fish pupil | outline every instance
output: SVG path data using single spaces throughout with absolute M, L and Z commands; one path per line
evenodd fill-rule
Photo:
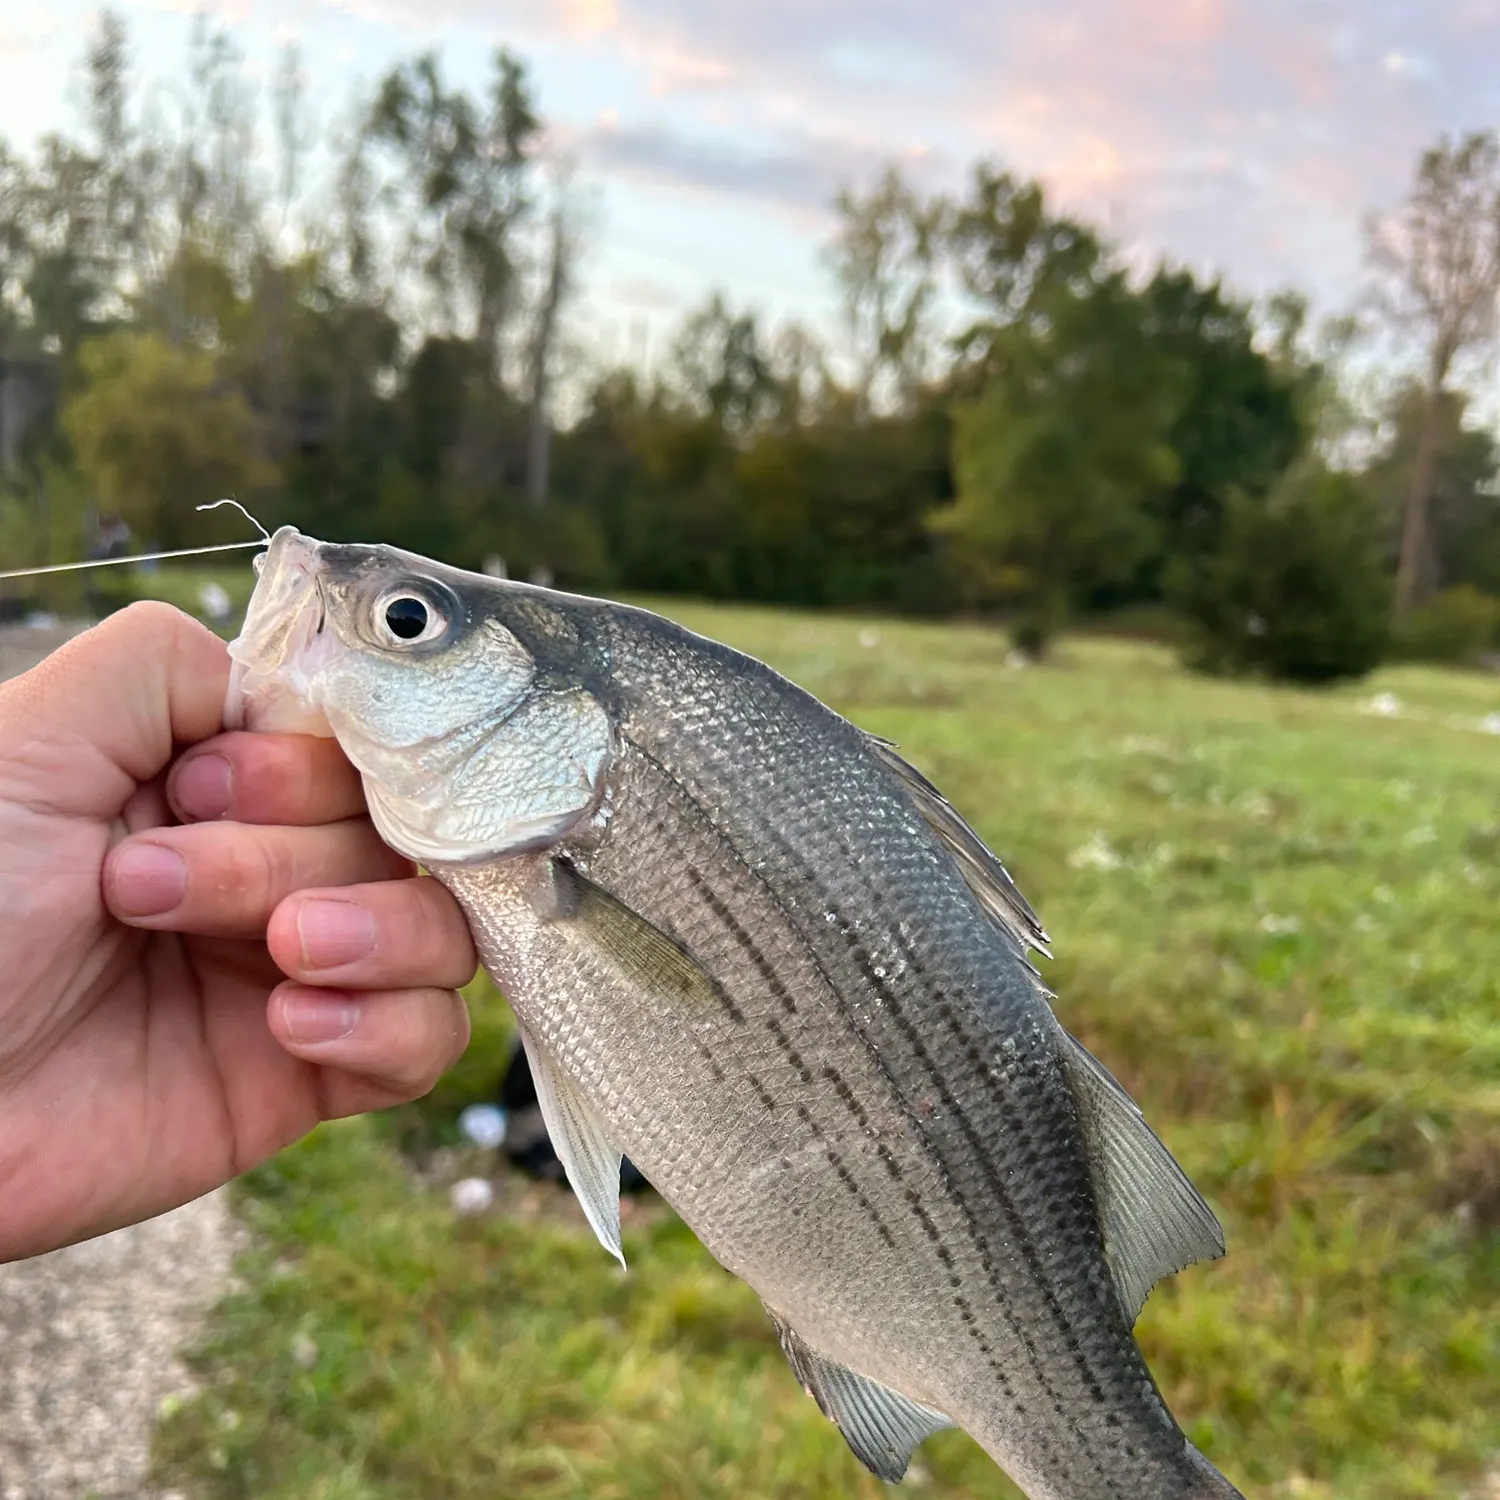
M 409 596 L 404 596 L 391 601 L 385 608 L 385 621 L 393 636 L 403 640 L 411 640 L 420 636 L 427 627 L 429 614 L 428 607 L 419 599 Z

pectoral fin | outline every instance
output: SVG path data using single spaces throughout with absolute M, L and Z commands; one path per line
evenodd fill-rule
M 954 1425 L 948 1417 L 813 1351 L 782 1318 L 768 1308 L 785 1354 L 797 1378 L 816 1401 L 821 1411 L 837 1425 L 855 1456 L 879 1478 L 892 1484 L 901 1481 L 915 1448 L 932 1433 Z
M 1088 1149 L 1106 1256 L 1127 1322 L 1133 1324 L 1147 1295 L 1156 1282 L 1196 1261 L 1220 1257 L 1226 1249 L 1219 1221 L 1123 1088 L 1087 1050 L 1065 1033 L 1063 1057 L 1078 1106 Z
M 518 1028 L 549 1137 L 589 1223 L 603 1246 L 625 1266 L 621 1243 L 619 1200 L 621 1153 L 610 1144 L 599 1116 L 572 1080 L 523 1024 Z
M 560 926 L 570 942 L 589 948 L 597 959 L 611 967 L 633 987 L 686 1006 L 723 1006 L 726 1000 L 716 982 L 679 943 L 588 878 L 565 860 L 553 860 L 545 917 Z

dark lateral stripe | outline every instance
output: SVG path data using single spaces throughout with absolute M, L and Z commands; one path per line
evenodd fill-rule
M 797 1007 L 793 997 L 753 939 L 697 868 L 689 865 L 686 872 L 690 881 L 712 911 L 730 933 L 760 975 L 767 987 L 788 1014 L 795 1014 Z M 658 832 L 666 832 L 658 822 Z
M 835 926 L 867 984 L 878 994 L 960 1130 L 980 1166 L 987 1185 L 1005 1217 L 1015 1241 L 1044 1298 L 1045 1306 L 1092 1399 L 1101 1405 L 1107 1400 L 1099 1378 L 1079 1341 L 1036 1246 L 1028 1225 L 1014 1203 L 991 1149 L 957 1099 L 894 988 L 844 920 L 840 919 Z M 1037 1382 L 1050 1400 L 1054 1413 L 1066 1422 L 1067 1411 L 1046 1371 L 1033 1338 L 1006 1309 L 1007 1322 L 1026 1350 Z M 1005 1297 L 985 1236 L 961 1196 L 952 1195 L 963 1216 L 997 1302 L 1004 1308 Z M 956 1017 L 949 996 L 940 986 L 932 985 L 927 997 L 954 1038 L 966 1048 L 966 1057 L 973 1058 L 973 1046 Z M 896 924 L 891 928 L 900 953 L 918 977 L 926 976 L 920 958 Z M 1023 1140 L 1031 1134 L 1001 1091 L 994 1091 L 1006 1124 Z M 1087 1458 L 1103 1482 L 1110 1483 L 1098 1458 L 1088 1449 Z M 789 849 L 785 853 L 806 879 L 814 876 Z M 846 847 L 852 869 L 858 870 L 860 864 Z M 876 893 L 866 884 L 865 890 L 873 900 Z
M 893 1234 L 876 1208 L 844 1164 L 841 1154 L 833 1146 L 805 1106 L 799 1100 L 794 1107 L 799 1120 L 824 1149 L 825 1158 L 834 1169 L 839 1180 L 854 1198 L 870 1220 L 881 1238 L 893 1250 L 896 1244 Z
M 1025 1221 L 1017 1209 L 990 1148 L 956 1098 L 895 991 L 876 970 L 873 959 L 843 921 L 836 926 L 867 983 L 881 995 L 894 1022 L 932 1080 L 935 1091 L 958 1126 L 980 1166 L 986 1184 L 1005 1217 L 1014 1239 L 1044 1298 L 1044 1302 L 1093 1399 L 1102 1403 L 1105 1394 L 1074 1332 Z M 1058 1393 L 1046 1375 L 1032 1335 L 1012 1320 L 1012 1325 L 1033 1363 L 1037 1378 L 1059 1415 L 1065 1414 Z M 1004 1296 L 986 1242 L 960 1199 L 956 1199 L 976 1233 L 982 1263 L 998 1300 Z M 965 1039 L 945 993 L 935 986 L 929 996 L 952 1034 L 961 1042 Z M 909 963 L 913 951 L 898 930 L 895 939 Z M 1008 1109 L 1001 1091 L 995 1091 L 1003 1112 Z M 1014 1111 L 1007 1113 L 1007 1124 L 1014 1127 Z M 1018 1134 L 1027 1135 L 1023 1125 Z
M 696 867 L 690 864 L 685 870 L 692 885 L 749 959 L 769 990 L 789 1015 L 796 1014 L 795 1000 L 751 936 Z M 803 1104 L 794 1105 L 798 1116 L 810 1134 L 823 1146 L 826 1158 L 841 1183 L 852 1195 L 883 1241 L 893 1249 L 896 1243 L 892 1231 L 849 1171 L 842 1158 Z M 765 1024 L 781 1050 L 804 1084 L 811 1083 L 813 1075 L 803 1057 L 774 1017 L 768 1017 Z M 757 1079 L 754 1086 L 767 1107 L 771 1108 L 770 1097 Z M 666 835 L 666 830 L 658 819 L 656 826 L 658 834 Z M 736 1020 L 743 1020 L 743 1014 L 736 1014 Z
M 799 1101 L 793 1105 L 798 1118 L 813 1138 L 823 1149 L 825 1158 L 834 1169 L 839 1181 L 852 1196 L 870 1220 L 877 1233 L 888 1246 L 895 1248 L 894 1236 L 877 1209 L 860 1187 L 844 1164 L 841 1154 L 833 1147 L 804 1104 Z M 757 1074 L 747 1073 L 746 1078 L 767 1112 L 773 1115 L 778 1112 L 779 1105 Z M 782 1166 L 790 1168 L 789 1159 L 781 1157 Z
M 1028 1224 L 1016 1208 L 992 1150 L 956 1098 L 901 1001 L 900 993 L 889 983 L 847 923 L 840 918 L 836 928 L 867 984 L 879 995 L 973 1151 L 989 1187 L 1044 1298 L 1046 1306 L 1094 1401 L 1104 1402 L 1105 1394 L 1056 1292 L 1054 1282 L 1038 1252 Z M 947 992 L 933 984 L 930 998 L 951 1035 L 965 1047 L 966 1060 L 976 1067 L 977 1052 L 958 1020 Z M 1003 1305 L 1004 1297 L 985 1237 L 965 1203 L 955 1196 L 996 1297 Z M 914 979 L 930 978 L 924 962 L 897 925 L 892 928 L 893 937 Z M 1007 1319 L 1034 1363 L 1038 1379 L 1056 1403 L 1056 1395 L 1045 1375 L 1032 1337 L 1007 1313 Z M 994 1091 L 1006 1125 L 1023 1141 L 1031 1138 L 1029 1128 L 1002 1091 Z M 816 874 L 779 838 L 781 852 L 805 881 L 816 882 Z M 834 982 L 819 965 L 841 1010 L 853 1026 Z M 856 872 L 861 862 L 846 844 L 842 851 Z M 980 1079 L 988 1083 L 988 1070 L 982 1059 L 977 1060 Z M 878 895 L 866 881 L 865 892 L 878 907 Z
M 701 1039 L 696 1039 L 696 1047 L 701 1057 L 707 1064 L 716 1083 L 722 1083 L 726 1080 L 724 1070 L 712 1051 Z
M 1007 1219 L 1018 1232 L 1019 1247 L 1024 1260 L 1045 1293 L 1048 1309 L 1089 1390 L 1092 1399 L 1103 1404 L 1105 1394 L 1055 1290 L 1053 1280 L 1036 1249 L 1035 1242 L 1008 1193 L 990 1151 L 982 1146 L 982 1139 L 965 1112 L 955 1107 L 955 1116 L 968 1142 L 974 1147 L 984 1165 L 986 1181 L 996 1190 Z M 964 1046 L 966 1059 L 983 1082 L 991 1081 L 988 1064 L 970 1037 L 966 1037 L 954 1013 L 952 1002 L 944 989 L 934 983 L 930 991 L 930 1000 L 956 1040 Z M 1004 1089 L 994 1089 L 991 1094 L 1008 1128 L 1023 1145 L 1032 1139 L 1032 1131 Z M 916 955 L 905 935 L 897 928 L 893 932 L 899 950 L 910 963 Z M 910 1036 L 914 1048 L 926 1051 L 918 1037 Z M 905 1033 L 907 1027 L 904 1016 L 899 1019 Z
M 951 1196 L 975 1247 L 994 1296 L 994 1308 L 1005 1321 L 1017 1342 L 1027 1351 L 1034 1378 L 1052 1398 L 1055 1407 L 1059 1404 L 1033 1344 L 1019 1323 L 1000 1284 L 987 1239 L 969 1207 L 956 1193 Z M 669 783 L 675 787 L 696 816 L 733 855 L 743 870 L 756 882 L 782 914 L 791 930 L 800 933 L 795 917 L 775 891 L 758 876 L 742 852 L 724 832 L 716 827 L 691 791 L 647 750 L 632 740 L 633 748 Z M 901 1093 L 878 1050 L 866 1036 L 818 954 L 802 936 L 809 961 L 822 978 L 839 1015 L 899 1100 Z M 1024 1414 L 1024 1409 L 1016 1400 L 1007 1371 L 984 1336 L 971 1306 L 960 1296 L 952 1299 L 964 1326 L 1015 1411 Z M 769 828 L 762 830 L 805 880 L 816 879 L 795 852 Z M 1034 1436 L 1045 1460 L 1059 1460 L 1046 1436 L 1038 1431 Z M 889 1173 L 904 1186 L 899 1167 L 885 1147 L 881 1148 Z M 908 1107 L 905 1115 L 923 1140 L 922 1123 Z

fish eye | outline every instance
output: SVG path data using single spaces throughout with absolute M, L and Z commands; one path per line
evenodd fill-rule
M 447 629 L 448 617 L 434 601 L 410 589 L 400 589 L 385 593 L 377 600 L 374 610 L 374 623 L 377 636 L 386 644 L 394 646 L 411 646 L 435 639 Z

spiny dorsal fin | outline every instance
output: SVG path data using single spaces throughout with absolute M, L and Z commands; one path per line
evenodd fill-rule
M 1147 1295 L 1157 1281 L 1195 1262 L 1224 1255 L 1223 1231 L 1212 1211 L 1122 1087 L 1084 1047 L 1065 1032 L 1062 1053 L 1082 1121 L 1103 1234 L 1105 1253 L 1127 1323 L 1133 1324 Z
M 914 1449 L 932 1433 L 954 1425 L 946 1415 L 927 1407 L 812 1350 L 783 1319 L 768 1307 L 768 1312 L 777 1329 L 782 1347 L 795 1375 L 825 1415 L 837 1425 L 854 1454 L 877 1477 L 891 1484 L 901 1481 Z
M 1002 864 L 927 778 L 901 757 L 892 743 L 866 734 L 876 758 L 901 779 L 918 810 L 952 853 L 965 879 L 987 913 L 1013 937 L 1023 951 L 1032 947 L 1050 957 L 1049 939 L 1038 918 Z
M 625 1266 L 621 1242 L 619 1203 L 621 1153 L 612 1146 L 604 1132 L 603 1122 L 575 1084 L 525 1026 L 518 1025 L 544 1122 L 553 1146 L 591 1227 L 603 1246 Z

